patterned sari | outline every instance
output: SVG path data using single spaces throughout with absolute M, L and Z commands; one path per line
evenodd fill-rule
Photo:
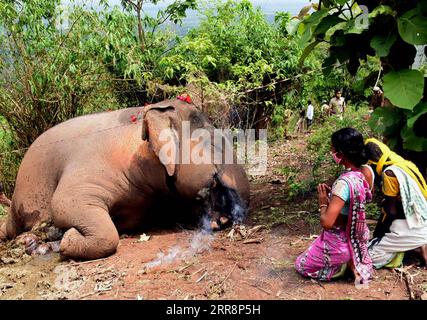
M 320 235 L 310 246 L 305 252 L 298 257 L 295 263 L 296 269 L 301 275 L 323 281 L 329 281 L 341 268 L 343 264 L 347 264 L 351 260 L 360 276 L 362 283 L 367 283 L 372 274 L 372 262 L 368 252 L 369 229 L 366 224 L 365 215 L 365 203 L 371 200 L 372 196 L 370 190 L 369 185 L 363 175 L 360 171 L 349 171 L 340 175 L 337 180 L 341 179 L 347 182 L 350 192 L 349 210 L 348 219 L 346 230 L 338 227 L 334 227 L 329 230 L 322 230 Z

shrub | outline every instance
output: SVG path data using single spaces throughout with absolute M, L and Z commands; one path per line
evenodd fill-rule
M 308 140 L 308 150 L 312 153 L 314 161 L 312 170 L 314 179 L 319 183 L 331 178 L 332 176 L 336 177 L 338 173 L 342 170 L 341 166 L 337 165 L 333 160 L 330 154 L 331 142 L 331 137 L 334 132 L 345 127 L 352 127 L 361 132 L 364 137 L 372 136 L 372 132 L 366 119 L 366 115 L 368 114 L 368 108 L 365 106 L 361 106 L 356 111 L 353 107 L 348 107 L 342 121 L 337 117 L 328 117 L 322 122 L 314 121 L 313 132 Z

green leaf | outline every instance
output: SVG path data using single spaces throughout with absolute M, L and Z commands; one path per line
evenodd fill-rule
M 307 46 L 305 48 L 301 56 L 298 64 L 299 64 L 300 67 L 303 63 L 305 59 L 313 50 L 320 42 L 320 41 L 315 40 L 317 41 L 315 41 L 311 43 Z
M 402 120 L 402 116 L 401 112 L 398 108 L 386 107 L 382 107 L 376 109 L 372 114 L 368 122 L 369 126 L 377 133 L 388 136 L 398 132 L 400 128 L 400 124 Z
M 409 128 L 413 128 L 414 124 L 418 119 L 421 116 L 426 113 L 427 113 L 427 102 L 425 102 L 417 105 L 414 109 L 412 115 L 408 117 L 407 124 L 407 125 Z
M 404 69 L 402 70 L 393 72 L 393 71 L 386 74 L 383 79 L 384 94 L 392 103 L 392 104 L 401 108 L 411 110 L 418 104 L 422 97 L 424 85 L 424 78 L 422 73 L 417 70 L 412 70 Z
M 386 57 L 389 53 L 389 51 L 391 47 L 396 40 L 397 38 L 395 34 L 390 34 L 392 35 L 385 36 L 377 35 L 372 38 L 370 43 L 371 47 L 375 50 L 378 57 Z
M 296 33 L 301 22 L 300 20 L 295 18 L 296 19 L 291 19 L 291 20 L 287 22 L 286 26 L 286 30 L 290 35 L 294 35 Z
M 390 15 L 395 16 L 396 14 L 396 12 L 389 6 L 385 5 L 381 5 L 377 7 L 370 13 L 369 14 L 369 18 L 374 18 L 378 16 L 379 15 Z
M 398 29 L 399 33 L 403 40 L 411 44 L 418 45 L 422 45 L 427 43 L 427 17 L 423 16 L 418 8 L 406 12 L 406 13 L 398 19 Z
M 322 19 L 315 29 L 313 33 L 313 37 L 314 36 L 322 34 L 325 34 L 331 27 L 336 25 L 342 22 L 344 22 L 345 21 L 337 16 L 339 15 L 333 14 L 335 15 L 330 15 Z
M 312 14 L 307 18 L 303 20 L 303 22 L 298 29 L 299 32 L 302 32 L 302 36 L 299 42 L 301 47 L 305 47 L 306 43 L 311 39 L 312 35 L 312 31 L 320 22 L 324 17 L 328 15 L 328 10 L 326 9 L 322 9 L 318 11 L 317 11 Z
M 346 37 L 343 31 L 341 30 L 339 30 L 333 34 L 330 39 L 330 43 L 332 46 L 339 47 L 345 45 L 346 41 Z
M 346 28 L 347 26 L 347 22 L 345 21 L 343 22 L 338 23 L 332 27 L 327 31 L 325 35 L 325 39 L 328 40 L 334 35 L 336 31 L 342 30 Z
M 345 29 L 345 34 L 359 34 L 363 33 L 363 32 L 368 29 L 361 28 L 359 25 L 356 25 L 356 19 L 352 19 L 347 22 L 347 25 Z
M 412 129 L 406 126 L 401 130 L 401 136 L 403 140 L 403 144 L 404 148 L 410 150 L 420 152 L 427 151 L 427 138 L 420 137 L 416 135 L 415 134 Z

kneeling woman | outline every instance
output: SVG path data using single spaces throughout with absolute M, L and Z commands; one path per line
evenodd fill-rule
M 304 276 L 323 281 L 327 281 L 340 275 L 344 272 L 348 263 L 354 274 L 357 284 L 366 284 L 371 277 L 372 269 L 372 262 L 368 252 L 369 231 L 365 219 L 365 203 L 371 200 L 371 192 L 374 175 L 369 166 L 364 165 L 367 161 L 363 137 L 358 131 L 352 128 L 344 128 L 334 133 L 331 138 L 332 145 L 331 149 L 334 160 L 345 167 L 346 171 L 340 175 L 331 188 L 324 184 L 318 185 L 318 191 L 320 211 L 320 223 L 323 229 L 318 238 L 312 243 L 308 249 L 297 258 L 295 265 L 298 272 Z

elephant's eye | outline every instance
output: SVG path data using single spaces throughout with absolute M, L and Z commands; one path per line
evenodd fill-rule
M 190 118 L 192 128 L 193 127 L 200 128 L 204 126 L 204 120 L 197 114 L 192 114 Z

